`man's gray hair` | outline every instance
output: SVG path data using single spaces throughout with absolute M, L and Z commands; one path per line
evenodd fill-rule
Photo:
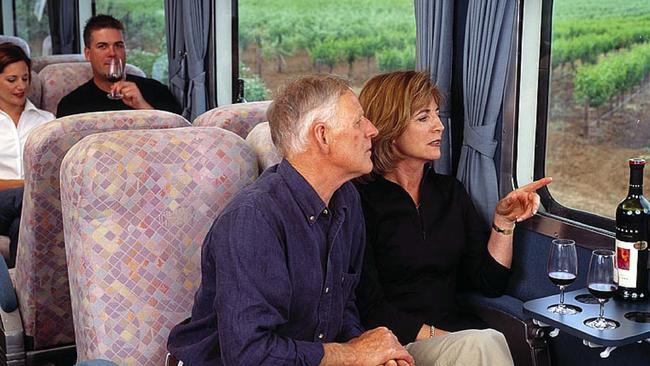
M 335 129 L 340 128 L 340 123 L 335 116 L 338 100 L 342 95 L 351 90 L 348 82 L 341 78 L 329 75 L 322 76 L 305 76 L 293 81 L 279 91 L 267 111 L 272 140 L 282 155 L 286 157 L 303 152 L 306 148 L 308 133 L 314 121 L 320 121 Z

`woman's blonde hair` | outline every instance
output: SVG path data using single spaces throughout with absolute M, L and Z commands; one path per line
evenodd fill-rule
M 359 99 L 366 117 L 374 124 L 378 131 L 377 136 L 372 141 L 372 150 L 373 172 L 382 175 L 392 171 L 396 163 L 404 158 L 401 154 L 394 149 L 393 142 L 401 136 L 406 130 L 409 122 L 418 111 L 428 106 L 432 99 L 439 105 L 442 100 L 442 96 L 438 89 L 429 77 L 428 73 L 412 71 L 399 71 L 378 75 L 372 78 L 365 84 L 360 94 Z

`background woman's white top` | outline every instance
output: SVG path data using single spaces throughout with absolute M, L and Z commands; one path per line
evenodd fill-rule
M 0 179 L 24 179 L 23 160 L 23 151 L 26 140 L 29 133 L 32 129 L 55 118 L 52 113 L 38 109 L 28 100 L 26 100 L 25 108 L 20 117 L 17 127 L 8 114 L 0 109 Z

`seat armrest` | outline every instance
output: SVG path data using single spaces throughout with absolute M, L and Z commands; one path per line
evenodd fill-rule
M 80 362 L 75 364 L 75 366 L 120 366 L 111 361 L 100 359 L 96 359 L 92 360 L 88 360 Z
M 470 292 L 466 293 L 459 294 L 460 303 L 467 307 L 486 307 L 501 311 L 523 321 L 531 319 L 531 318 L 523 313 L 523 302 L 520 300 L 511 296 L 505 295 L 493 298 L 487 297 L 475 292 Z
M 9 274 L 9 270 L 5 261 L 4 257 L 0 256 L 0 307 L 5 313 L 10 313 L 17 309 L 18 304 L 14 287 Z
M 1 323 L 0 336 L 4 342 L 0 343 L 0 349 L 5 353 L 7 362 L 18 360 L 24 360 L 25 355 L 24 338 L 24 332 L 21 318 L 18 308 L 11 312 L 5 312 L 0 307 L 0 315 Z

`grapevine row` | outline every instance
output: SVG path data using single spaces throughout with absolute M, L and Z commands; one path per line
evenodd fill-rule
M 320 7 L 317 13 L 313 8 L 313 0 L 297 0 L 289 2 L 281 0 L 271 0 L 263 2 L 247 2 L 245 7 L 240 8 L 240 48 L 245 49 L 253 43 L 261 50 L 259 57 L 276 60 L 278 72 L 282 72 L 284 60 L 300 50 L 306 50 L 315 67 L 328 67 L 330 72 L 337 64 L 347 64 L 349 72 L 356 61 L 366 59 L 369 63 L 374 57 L 381 71 L 415 64 L 415 26 L 412 14 L 412 2 L 406 1 L 399 6 L 411 6 L 409 12 L 396 9 L 394 1 L 364 1 L 368 3 L 363 13 L 357 11 L 363 4 L 333 0 Z M 257 68 L 256 73 L 261 74 L 261 69 Z
M 630 24 L 629 27 L 612 31 L 602 34 L 586 34 L 570 38 L 562 38 L 554 39 L 552 43 L 552 56 L 553 66 L 555 67 L 565 63 L 572 63 L 579 60 L 585 63 L 593 63 L 597 61 L 599 55 L 605 53 L 622 48 L 626 48 L 634 44 L 650 41 L 650 22 L 638 25 Z
M 601 106 L 615 96 L 620 94 L 643 81 L 646 75 L 650 74 L 650 43 L 635 45 L 628 49 L 602 58 L 595 64 L 585 64 L 578 67 L 574 82 L 574 97 L 577 102 L 588 103 L 592 107 Z
M 623 17 L 632 17 L 639 14 L 646 13 L 650 10 L 650 3 L 646 0 L 626 0 L 622 1 L 610 0 L 558 0 L 553 2 L 553 19 L 559 21 L 585 19 L 595 19 L 607 25 L 607 21 L 602 18 Z
M 621 31 L 631 27 L 640 27 L 646 25 L 650 22 L 650 5 L 645 14 L 637 14 L 633 16 L 625 17 L 619 17 L 595 18 L 582 18 L 553 22 L 553 39 L 563 38 L 571 38 L 588 35 L 598 35 Z

